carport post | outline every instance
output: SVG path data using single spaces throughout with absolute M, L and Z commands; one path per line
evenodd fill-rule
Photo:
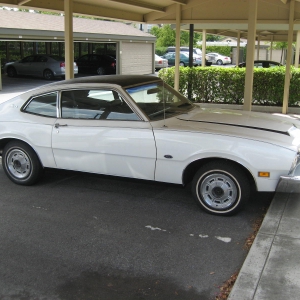
M 2 78 L 1 69 L 0 72 L 0 92 L 2 89 Z M 1 65 L 1 57 L 0 59 L 0 67 Z
M 68 79 L 74 78 L 74 55 L 73 34 L 73 0 L 65 0 L 64 3 L 64 7 L 65 15 L 64 19 L 65 27 L 65 78 Z
M 291 0 L 290 2 L 289 21 L 288 42 L 287 54 L 286 65 L 285 80 L 284 89 L 283 102 L 282 113 L 285 114 L 287 113 L 288 107 L 289 92 L 290 84 L 290 79 L 291 75 L 290 72 L 291 66 L 292 48 L 293 36 L 294 18 L 295 0 Z
M 181 14 L 181 6 L 180 4 L 176 4 L 176 35 L 175 62 L 175 70 L 174 87 L 176 91 L 179 91 L 179 83 L 180 75 L 179 71 L 180 55 L 180 32 Z
M 248 29 L 248 35 L 246 65 L 245 85 L 244 94 L 244 101 L 243 110 L 251 111 L 252 103 L 253 81 L 254 62 L 255 44 L 256 30 L 257 16 L 257 12 L 258 0 L 249 0 Z

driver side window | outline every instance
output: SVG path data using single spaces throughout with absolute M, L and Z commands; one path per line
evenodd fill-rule
M 140 118 L 136 115 L 119 94 L 119 93 L 113 90 L 97 90 L 76 90 L 66 91 L 62 92 L 61 97 L 61 118 L 82 119 L 109 120 L 140 120 Z

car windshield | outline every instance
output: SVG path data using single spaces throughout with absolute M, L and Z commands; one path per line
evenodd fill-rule
M 142 111 L 148 116 L 150 120 L 160 120 L 164 118 L 169 118 L 175 115 L 185 113 L 193 108 L 194 108 L 194 104 L 182 95 L 177 92 L 172 88 L 168 85 L 163 82 L 159 82 L 155 83 L 147 84 L 128 88 L 126 90 L 127 92 L 133 99 Z

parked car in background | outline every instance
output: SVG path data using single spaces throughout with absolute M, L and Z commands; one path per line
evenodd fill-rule
M 76 62 L 78 66 L 78 73 L 83 73 L 92 74 L 103 75 L 116 74 L 116 60 L 115 58 L 108 55 L 96 54 L 87 54 L 80 57 L 76 60 Z
M 155 70 L 160 70 L 160 69 L 168 67 L 168 60 L 159 56 L 156 53 L 155 55 Z
M 207 53 L 207 55 L 209 55 L 211 57 L 212 61 L 213 64 L 222 65 L 227 64 L 231 64 L 231 58 L 227 56 L 222 55 L 218 53 Z
M 51 80 L 55 77 L 65 77 L 65 62 L 64 58 L 54 55 L 38 54 L 36 55 L 31 55 L 24 58 L 18 61 L 6 63 L 4 67 L 4 72 L 10 77 L 15 77 L 19 75 L 25 75 L 42 77 L 47 80 Z M 78 68 L 76 62 L 74 62 L 74 74 L 78 74 Z
M 255 60 L 254 63 L 254 67 L 261 68 L 270 68 L 275 67 L 282 66 L 282 64 L 278 62 L 266 60 Z M 239 64 L 238 67 L 246 67 L 246 62 L 243 62 Z
M 175 56 L 176 56 L 175 52 L 169 52 L 162 56 L 163 58 L 168 60 L 168 65 L 171 66 L 175 66 Z M 179 65 L 182 66 L 188 66 L 189 64 L 189 57 L 188 53 L 184 52 L 180 52 L 180 61 Z M 193 58 L 193 65 L 195 66 L 199 64 L 199 62 L 196 62 L 196 58 L 194 56 Z
M 47 85 L 31 90 L 0 104 L 0 151 L 4 173 L 13 182 L 20 185 L 31 185 L 41 179 L 44 168 L 64 169 L 186 185 L 191 184 L 192 194 L 197 204 L 207 212 L 218 215 L 231 215 L 241 210 L 250 197 L 252 191 L 278 192 L 300 192 L 300 121 L 296 118 L 289 118 L 260 113 L 213 108 L 207 109 L 194 104 L 156 76 L 129 75 L 83 77 Z
M 202 55 L 202 50 L 198 48 L 193 48 L 193 53 L 195 54 Z M 176 47 L 172 46 L 171 46 L 167 48 L 167 52 L 176 52 Z M 180 51 L 185 52 L 189 52 L 189 47 L 182 46 L 181 48 L 180 46 Z
M 180 61 L 179 65 L 182 66 L 189 66 L 189 53 L 187 52 L 180 52 Z M 167 59 L 168 61 L 169 66 L 175 66 L 175 52 L 170 52 L 163 55 L 163 58 Z M 196 55 L 198 54 L 193 54 L 193 66 L 201 66 L 202 64 L 202 56 Z M 212 64 L 206 60 L 206 65 L 209 66 Z
M 196 66 L 202 66 L 202 54 L 200 55 L 194 53 L 193 56 L 196 60 L 195 64 L 193 65 Z M 207 54 L 206 56 L 205 54 L 206 66 L 211 66 L 212 64 L 211 60 L 210 62 L 210 58 Z M 182 52 L 187 54 L 188 56 L 189 54 L 189 52 L 182 51 Z

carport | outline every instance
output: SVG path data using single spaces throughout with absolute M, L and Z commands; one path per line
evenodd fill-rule
M 247 59 L 247 68 L 245 81 L 244 100 L 244 110 L 251 110 L 253 83 L 253 64 L 256 39 L 260 40 L 269 39 L 274 41 L 281 40 L 288 41 L 288 48 L 282 113 L 287 113 L 288 107 L 292 42 L 296 40 L 296 32 L 300 30 L 300 5 L 299 0 L 142 0 L 108 0 L 85 0 L 74 1 L 70 0 L 61 1 L 33 0 L 9 0 L 1 1 L 0 5 L 17 6 L 27 9 L 51 10 L 64 12 L 66 72 L 66 78 L 73 78 L 73 70 L 72 66 L 73 58 L 73 13 L 122 20 L 128 20 L 138 23 L 161 24 L 176 24 L 176 48 L 180 48 L 180 30 L 182 24 L 197 24 L 197 29 L 202 30 L 204 38 L 208 30 L 215 30 L 215 34 L 230 35 L 234 32 L 238 38 L 242 35 L 248 39 Z M 175 89 L 179 87 L 179 52 L 177 50 L 175 80 Z M 300 34 L 297 34 L 297 51 L 295 55 L 299 55 Z M 205 44 L 203 48 L 205 54 Z

